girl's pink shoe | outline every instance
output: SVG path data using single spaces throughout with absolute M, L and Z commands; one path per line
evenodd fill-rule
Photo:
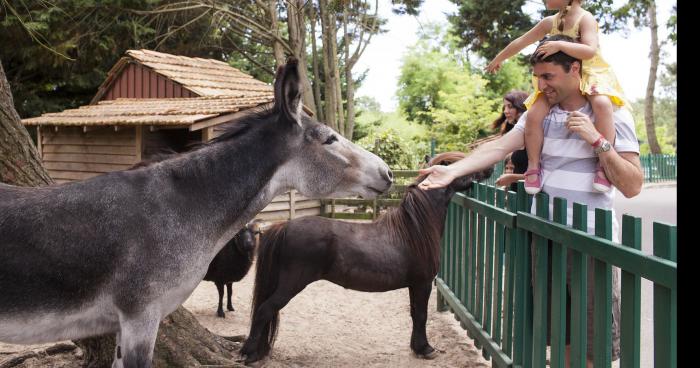
M 601 192 L 606 192 L 611 191 L 612 185 L 607 179 L 604 174 L 604 172 L 601 166 L 598 166 L 596 172 L 593 182 L 593 187 L 596 191 Z M 604 175 L 601 178 L 601 172 Z
M 542 183 L 542 172 L 540 167 L 536 169 L 529 169 L 524 173 L 525 177 L 524 185 L 526 193 L 533 195 L 538 193 L 541 191 Z M 533 175 L 536 179 L 532 179 Z

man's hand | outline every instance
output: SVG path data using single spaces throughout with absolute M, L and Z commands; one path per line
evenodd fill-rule
M 571 131 L 576 133 L 583 139 L 588 143 L 592 145 L 596 142 L 601 135 L 590 120 L 589 116 L 578 111 L 574 111 L 570 113 L 568 118 L 566 122 L 566 127 Z
M 422 181 L 418 186 L 419 188 L 424 190 L 440 188 L 445 187 L 451 183 L 455 178 L 450 169 L 449 166 L 440 165 L 436 165 L 423 169 L 419 170 L 419 175 L 429 174 L 429 176 Z

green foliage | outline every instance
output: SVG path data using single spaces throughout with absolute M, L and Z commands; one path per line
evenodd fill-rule
M 448 18 L 453 27 L 452 32 L 461 40 L 459 45 L 467 48 L 490 60 L 513 40 L 528 31 L 535 23 L 522 9 L 527 0 L 450 0 L 459 6 L 457 14 L 449 16 Z
M 677 100 L 674 98 L 656 98 L 654 108 L 655 130 L 658 142 L 663 153 L 668 154 L 675 154 L 677 147 Z M 641 99 L 632 103 L 633 113 L 637 137 L 640 141 L 640 154 L 649 154 L 650 150 L 647 138 L 644 117 L 644 100 Z
M 378 133 L 373 133 L 357 141 L 357 144 L 380 157 L 393 169 L 415 169 L 417 165 L 416 153 L 410 143 L 401 138 L 395 130 L 391 129 L 387 129 Z
M 483 78 L 488 80 L 488 91 L 491 98 L 502 98 L 508 92 L 512 90 L 519 90 L 529 92 L 533 91 L 531 72 L 530 66 L 525 64 L 518 58 L 513 58 L 502 63 L 501 69 L 496 73 L 486 73 L 482 70 L 478 70 L 478 74 Z
M 449 76 L 454 83 L 454 88 L 440 92 L 441 104 L 429 112 L 433 121 L 432 132 L 437 139 L 437 151 L 443 152 L 455 150 L 464 151 L 467 144 L 479 138 L 489 135 L 490 131 L 490 123 L 499 115 L 502 95 L 495 99 L 489 96 L 485 89 L 487 81 L 476 75 L 464 72 Z

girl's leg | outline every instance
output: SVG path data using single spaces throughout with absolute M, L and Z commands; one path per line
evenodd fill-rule
M 528 169 L 525 173 L 525 189 L 528 194 L 537 194 L 541 189 L 542 184 L 541 181 L 540 158 L 543 141 L 543 128 L 542 123 L 550 108 L 544 96 L 539 96 L 535 102 L 527 112 L 525 132 L 525 146 L 528 158 Z
M 613 118 L 613 107 L 609 97 L 605 95 L 586 95 L 591 104 L 595 118 L 595 126 L 601 135 L 612 144 L 614 144 L 615 136 L 615 132 Z M 593 183 L 594 189 L 601 192 L 606 192 L 610 190 L 612 185 L 608 180 L 603 169 L 599 163 L 598 164 L 596 170 L 596 176 Z

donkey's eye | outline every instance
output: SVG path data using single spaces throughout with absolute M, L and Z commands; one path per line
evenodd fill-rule
M 327 138 L 327 139 L 323 144 L 325 145 L 329 145 L 336 141 L 338 141 L 338 138 L 334 135 L 332 135 Z

